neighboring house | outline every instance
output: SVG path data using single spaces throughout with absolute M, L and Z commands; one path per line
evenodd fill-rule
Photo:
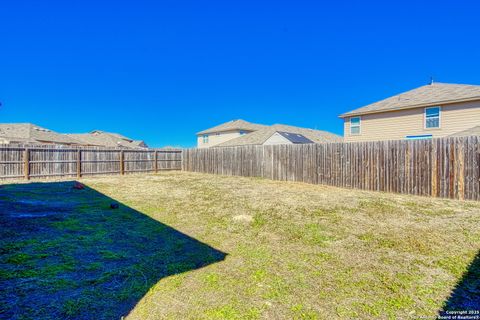
M 91 131 L 93 132 L 82 134 L 68 134 L 66 135 L 76 140 L 79 144 L 87 146 L 93 146 L 114 147 L 137 148 L 148 148 L 144 141 L 138 140 L 134 140 L 121 135 L 120 134 L 105 132 L 98 130 Z
M 315 142 L 305 137 L 304 135 L 296 133 L 285 132 L 281 131 L 277 131 L 264 142 L 263 141 L 263 145 L 268 145 L 291 144 L 304 144 L 313 143 Z
M 0 144 L 46 144 L 69 145 L 75 145 L 79 143 L 76 140 L 63 134 L 58 133 L 48 129 L 29 123 L 14 123 L 10 124 L 0 124 Z
M 448 136 L 480 125 L 480 85 L 468 85 L 437 83 L 433 83 L 386 99 L 340 115 L 344 120 L 344 138 L 346 142 L 378 140 L 419 139 Z
M 210 147 L 215 146 L 224 142 L 237 138 L 241 136 L 266 127 L 267 126 L 252 123 L 242 120 L 233 120 L 214 127 L 197 133 L 197 146 L 200 148 Z
M 0 144 L 21 144 L 42 145 L 53 144 L 57 145 L 86 146 L 113 147 L 138 148 L 147 148 L 147 146 L 143 141 L 131 139 L 118 134 L 105 132 L 96 130 L 86 134 L 63 134 L 29 123 L 14 123 L 10 124 L 0 124 Z
M 342 137 L 325 131 L 316 130 L 292 126 L 277 124 L 270 126 L 254 124 L 241 120 L 235 120 L 207 130 L 203 131 L 199 133 L 199 148 L 216 146 L 220 147 L 229 146 L 252 145 L 296 144 L 316 143 L 337 142 L 342 142 Z M 236 134 L 229 134 L 229 136 L 222 136 L 222 131 L 215 131 L 226 127 L 230 128 L 238 123 L 242 124 L 244 129 L 237 129 Z M 208 131 L 209 137 L 220 137 L 221 139 L 216 140 L 214 144 L 209 144 L 209 140 L 205 143 L 202 138 L 204 133 Z M 250 125 L 248 133 L 245 128 L 245 124 Z M 240 130 L 244 130 L 243 134 L 238 134 Z

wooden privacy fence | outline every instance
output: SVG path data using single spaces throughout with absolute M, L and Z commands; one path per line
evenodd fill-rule
M 183 150 L 182 170 L 215 174 L 262 177 L 278 180 L 296 181 L 350 188 L 449 198 L 480 200 L 479 181 L 480 145 L 479 136 L 460 138 L 444 138 L 429 140 L 407 140 L 346 143 L 233 147 Z
M 0 147 L 0 178 L 24 178 L 64 176 L 73 176 L 80 177 L 86 175 L 111 174 L 125 174 L 137 172 L 156 172 L 162 170 L 181 170 L 182 150 L 154 149 L 141 150 L 121 149 L 79 148 L 53 147 L 25 147 L 5 145 Z

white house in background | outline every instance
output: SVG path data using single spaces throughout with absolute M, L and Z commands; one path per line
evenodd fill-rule
M 240 119 L 238 120 L 233 120 L 208 129 L 201 131 L 197 133 L 197 146 L 200 148 L 210 147 L 215 146 L 227 141 L 237 138 L 241 136 L 255 131 L 266 127 L 267 126 L 251 123 Z
M 250 145 L 298 144 L 315 143 L 340 142 L 343 141 L 342 137 L 329 132 L 279 124 L 269 126 L 250 123 L 243 120 L 234 120 L 200 132 L 197 135 L 197 144 L 199 148 Z

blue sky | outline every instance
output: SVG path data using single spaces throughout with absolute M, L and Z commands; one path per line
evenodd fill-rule
M 158 1 L 20 1 L 6 0 L 0 2 L 0 102 L 0 122 L 30 122 L 61 132 L 85 132 L 95 129 L 116 132 L 138 139 L 144 139 L 152 146 L 195 146 L 195 132 L 232 119 L 242 119 L 265 124 L 282 123 L 326 130 L 342 134 L 342 124 L 339 114 L 400 92 L 428 83 L 430 76 L 440 82 L 480 84 L 480 25 L 478 21 L 479 1 L 301 1 L 184 1 L 180 0 Z

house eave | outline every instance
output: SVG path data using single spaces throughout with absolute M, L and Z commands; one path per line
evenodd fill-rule
M 349 112 L 339 115 L 339 118 L 343 118 L 342 119 L 355 116 L 359 116 L 364 115 L 381 113 L 398 111 L 403 110 L 419 108 L 432 106 L 441 105 L 460 103 L 467 102 L 478 101 L 480 100 L 480 96 L 475 97 L 462 99 L 446 100 L 412 105 L 402 107 L 385 109 L 381 110 L 376 110 L 361 112 Z

